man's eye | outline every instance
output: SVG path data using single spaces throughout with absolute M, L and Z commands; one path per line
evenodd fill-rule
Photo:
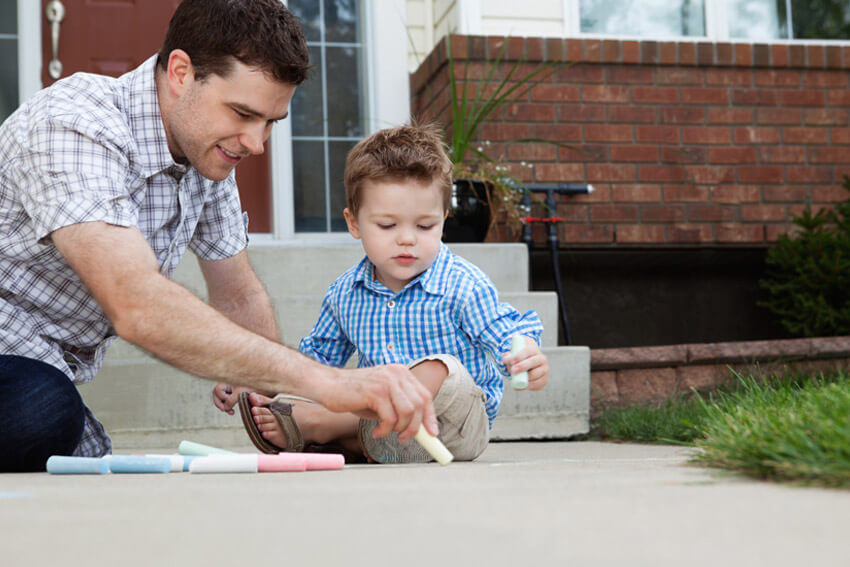
M 234 109 L 234 112 L 241 118 L 246 119 L 250 118 L 250 115 L 247 114 Z

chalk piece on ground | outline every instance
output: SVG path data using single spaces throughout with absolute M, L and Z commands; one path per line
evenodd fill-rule
M 178 452 L 183 455 L 201 456 L 218 455 L 235 455 L 238 453 L 186 440 L 183 440 L 179 445 Z
M 438 438 L 429 434 L 422 424 L 414 438 L 438 463 L 445 466 L 453 461 L 453 456 Z
M 99 458 L 76 457 L 66 456 L 51 456 L 47 461 L 46 467 L 49 474 L 105 474 L 109 472 L 109 463 Z
M 109 459 L 104 459 L 112 473 L 123 474 L 168 473 L 171 469 L 171 460 L 166 458 L 152 458 L 141 456 L 114 455 Z

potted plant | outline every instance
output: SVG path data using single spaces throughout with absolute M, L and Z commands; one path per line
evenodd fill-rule
M 508 44 L 507 37 L 493 60 L 486 68 L 484 79 L 473 82 L 469 81 L 468 72 L 469 65 L 465 65 L 461 81 L 457 77 L 451 34 L 446 41 L 450 96 L 450 118 L 447 130 L 451 133 L 448 141 L 449 153 L 454 165 L 454 182 L 451 214 L 447 220 L 444 235 L 445 241 L 483 241 L 497 211 L 502 211 L 512 225 L 523 223 L 529 212 L 523 202 L 524 190 L 522 185 L 511 173 L 502 156 L 491 156 L 489 142 L 480 140 L 479 133 L 481 125 L 505 104 L 522 98 L 536 85 L 551 78 L 556 71 L 569 63 L 562 61 L 543 62 L 523 74 L 519 72 L 523 60 L 518 60 L 502 76 L 500 72 Z M 513 142 L 543 143 L 566 147 L 563 143 L 540 139 L 520 139 Z

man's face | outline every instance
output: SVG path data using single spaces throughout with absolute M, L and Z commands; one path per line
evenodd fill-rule
M 397 292 L 432 265 L 439 251 L 445 215 L 441 191 L 436 183 L 426 184 L 409 180 L 364 183 L 361 205 L 355 217 L 347 208 L 344 212 L 351 236 L 361 239 L 366 254 L 375 266 L 375 277 L 392 291 Z
M 170 150 L 176 159 L 184 158 L 206 178 L 217 181 L 224 180 L 243 158 L 264 152 L 263 144 L 268 138 L 274 123 L 286 117 L 295 86 L 277 82 L 261 71 L 234 60 L 229 76 L 225 77 L 212 74 L 201 81 L 195 80 L 192 72 L 188 73 L 179 91 L 177 100 L 165 120 Z

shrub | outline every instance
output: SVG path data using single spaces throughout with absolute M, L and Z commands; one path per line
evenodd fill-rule
M 808 205 L 801 215 L 793 217 L 793 222 L 802 229 L 793 235 L 782 235 L 778 241 L 768 252 L 766 276 L 758 284 L 767 291 L 768 298 L 758 303 L 778 316 L 782 325 L 793 335 L 806 337 L 843 335 L 850 334 L 850 233 L 850 198 L 829 209 L 822 209 L 813 215 Z M 845 176 L 843 186 L 850 192 L 850 177 Z

